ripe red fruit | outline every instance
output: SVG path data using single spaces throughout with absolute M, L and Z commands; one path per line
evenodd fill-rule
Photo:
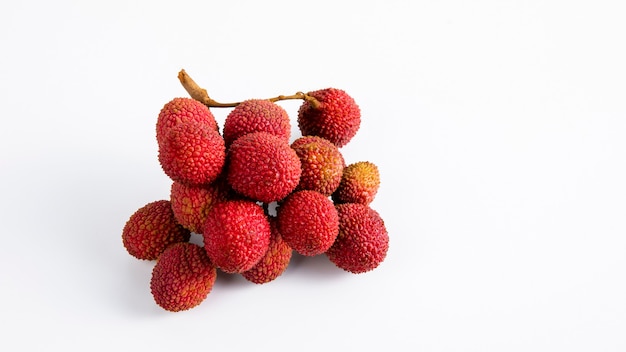
M 308 190 L 303 190 L 292 193 L 281 202 L 277 212 L 278 225 L 278 229 L 285 241 L 294 250 L 300 254 L 307 256 L 312 256 L 324 253 L 333 243 L 338 235 L 339 227 L 338 215 L 333 203 L 328 197 L 316 191 Z
M 367 205 L 355 203 L 345 203 L 336 205 L 337 212 L 339 217 L 339 233 L 334 243 L 326 253 L 329 259 L 338 267 L 353 273 L 363 273 L 374 269 L 385 260 L 389 245 L 389 237 L 383 220 L 378 213 Z
M 194 121 L 189 121 L 178 124 L 170 129 L 159 147 L 158 159 L 164 172 L 174 181 L 191 185 L 204 185 L 209 184 L 215 180 L 221 172 L 225 161 L 225 146 L 224 141 L 217 131 L 211 129 L 205 125 Z
M 250 99 L 242 102 L 233 109 L 227 116 L 224 123 L 223 134 L 227 147 L 236 139 L 246 134 L 254 132 L 267 132 L 283 139 L 288 143 L 290 138 L 291 128 L 290 119 L 285 109 L 275 103 L 268 100 L 258 99 Z
M 332 199 L 336 204 L 345 203 L 354 203 L 369 204 L 374 200 L 380 185 L 380 176 L 378 168 L 374 163 L 367 161 L 361 161 L 349 165 L 344 168 L 340 184 L 332 195 Z
M 147 260 L 156 260 L 168 246 L 180 242 L 187 242 L 190 238 L 190 232 L 178 223 L 172 210 L 170 201 L 166 200 L 159 200 L 147 204 L 143 206 L 130 216 L 123 229 L 122 234 L 123 244 L 127 252 L 138 259 Z
M 249 281 L 258 284 L 263 284 L 274 280 L 280 276 L 286 269 L 292 257 L 292 249 L 283 239 L 278 231 L 276 218 L 270 216 L 269 221 L 270 221 L 271 237 L 269 247 L 266 253 L 260 261 L 250 269 L 242 273 L 242 276 Z
M 298 111 L 298 124 L 301 131 L 302 135 L 316 135 L 327 139 L 339 147 L 346 145 L 355 135 L 360 127 L 361 117 L 360 109 L 352 97 L 342 90 L 334 88 L 328 88 L 306 93 L 314 98 L 319 102 L 319 106 L 313 106 L 309 101 L 305 101 L 300 107 Z
M 301 162 L 302 173 L 296 190 L 315 190 L 329 197 L 338 187 L 341 180 L 345 164 L 344 159 L 338 147 L 326 139 L 318 136 L 302 136 L 294 141 L 291 146 L 296 152 Z
M 153 269 L 150 284 L 151 292 L 156 303 L 165 310 L 176 312 L 191 309 L 204 301 L 212 289 L 217 276 L 217 270 L 202 247 L 192 243 L 187 242 L 173 245 L 169 247 L 162 253 Z
M 218 202 L 226 200 L 228 191 L 225 182 L 218 182 L 217 180 L 208 185 L 198 186 L 193 186 L 177 182 L 173 182 L 170 190 L 170 200 L 173 212 L 178 222 L 190 231 L 198 234 L 202 233 L 207 214 L 214 205 Z
M 214 116 L 207 106 L 196 100 L 188 98 L 177 97 L 165 104 L 160 111 L 157 119 L 156 128 L 156 136 L 158 144 L 161 144 L 167 133 L 171 128 L 182 122 L 193 121 L 206 125 L 213 130 L 218 131 L 218 126 Z
M 269 221 L 262 207 L 254 202 L 245 200 L 229 200 L 216 204 L 208 214 L 203 233 L 204 246 L 209 256 L 216 266 L 226 273 L 239 273 L 249 270 L 258 263 L 268 250 L 271 236 Z
M 294 190 L 299 183 L 301 172 L 301 163 L 296 153 L 286 141 L 277 136 L 264 132 L 255 132 L 244 135 L 233 142 L 229 149 L 227 157 L 227 179 L 233 190 L 254 200 L 268 203 L 282 199 Z

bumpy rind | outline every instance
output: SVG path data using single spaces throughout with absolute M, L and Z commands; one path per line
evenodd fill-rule
M 217 270 L 202 247 L 188 242 L 173 245 L 163 252 L 153 269 L 150 284 L 150 289 L 156 303 L 165 310 L 175 312 L 187 310 L 195 307 L 205 300 L 211 291 L 217 276 Z
M 345 164 L 344 158 L 338 147 L 327 139 L 317 136 L 302 136 L 295 140 L 291 145 L 300 159 L 302 172 L 299 183 L 295 190 L 315 190 L 329 197 L 338 187 L 342 177 Z
M 340 184 L 332 195 L 333 201 L 338 204 L 343 203 L 354 203 L 369 204 L 374 200 L 380 185 L 380 174 L 378 168 L 374 163 L 367 161 L 361 161 L 349 165 L 344 169 Z
M 214 181 L 222 171 L 225 161 L 226 152 L 223 138 L 219 133 L 197 122 L 190 121 L 173 126 L 159 147 L 158 154 L 158 159 L 164 172 L 174 181 L 191 185 L 207 185 Z
M 269 221 L 262 207 L 254 202 L 246 200 L 229 200 L 216 204 L 208 214 L 203 233 L 204 247 L 212 261 L 223 271 L 227 273 L 239 273 L 249 270 L 258 263 L 268 250 L 271 236 Z
M 266 203 L 281 200 L 293 191 L 299 183 L 301 172 L 301 163 L 295 151 L 281 138 L 266 132 L 255 132 L 244 135 L 233 142 L 228 151 L 227 159 L 227 179 L 233 190 L 249 198 Z
M 301 190 L 293 193 L 286 198 L 281 203 L 277 211 L 278 229 L 285 241 L 294 250 L 300 254 L 307 256 L 313 256 L 324 253 L 334 243 L 339 231 L 339 221 L 337 212 L 331 200 L 326 196 L 316 191 L 308 190 Z
M 271 236 L 269 247 L 266 253 L 258 263 L 250 269 L 242 273 L 242 276 L 247 280 L 257 284 L 262 284 L 270 282 L 278 278 L 287 268 L 291 259 L 293 250 L 283 239 L 278 230 L 277 225 L 276 218 L 272 217 L 269 218 L 270 222 Z
M 336 205 L 339 218 L 339 234 L 330 249 L 325 253 L 336 266 L 349 272 L 357 274 L 370 271 L 378 267 L 385 260 L 389 246 L 389 237 L 384 222 L 379 213 L 366 205 L 355 203 L 345 203 Z
M 167 247 L 175 243 L 189 241 L 190 237 L 190 232 L 178 223 L 172 210 L 170 201 L 166 200 L 158 200 L 147 204 L 138 209 L 130 217 L 123 228 L 122 235 L 123 244 L 128 253 L 137 259 L 148 260 L 156 260 Z
M 275 103 L 268 100 L 256 99 L 250 99 L 242 102 L 233 109 L 227 116 L 224 123 L 223 134 L 227 147 L 236 139 L 246 134 L 254 132 L 267 132 L 277 136 L 289 142 L 291 130 L 290 119 L 285 109 Z
M 190 121 L 194 121 L 205 125 L 211 129 L 218 131 L 218 126 L 214 116 L 207 106 L 194 99 L 183 97 L 176 97 L 165 104 L 160 111 L 157 118 L 156 129 L 156 140 L 160 145 L 170 129 L 180 123 Z
M 351 96 L 341 89 L 331 88 L 328 88 L 306 93 L 313 97 L 320 103 L 318 107 L 313 107 L 313 105 L 307 101 L 302 104 L 298 111 L 298 125 L 302 135 L 316 135 L 327 139 L 339 147 L 345 146 L 356 134 L 360 126 L 361 120 L 361 112 L 359 107 Z
M 193 233 L 202 234 L 207 215 L 210 210 L 216 203 L 227 199 L 227 190 L 223 182 L 215 181 L 208 185 L 194 186 L 177 182 L 173 182 L 170 189 L 170 201 L 173 212 L 178 222 L 179 223 Z

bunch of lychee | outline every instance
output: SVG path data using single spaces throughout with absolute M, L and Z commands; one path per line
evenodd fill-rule
M 379 213 L 370 207 L 380 185 L 378 166 L 368 160 L 346 164 L 339 149 L 352 139 L 360 127 L 361 109 L 345 91 L 333 87 L 287 97 L 282 96 L 272 99 L 250 99 L 231 104 L 212 103 L 210 99 L 200 99 L 181 81 L 192 97 L 177 97 L 166 103 L 161 109 L 156 122 L 156 138 L 158 145 L 158 160 L 164 172 L 172 181 L 169 198 L 148 203 L 131 215 L 121 232 L 124 248 L 135 258 L 155 261 L 149 287 L 156 303 L 167 311 L 183 311 L 199 305 L 209 294 L 216 280 L 218 270 L 230 274 L 240 274 L 251 283 L 262 284 L 275 280 L 287 269 L 294 251 L 303 256 L 324 255 L 339 268 L 355 274 L 371 271 L 382 263 L 388 251 L 389 239 L 384 222 Z M 292 140 L 290 116 L 276 101 L 296 98 L 304 99 L 297 113 L 297 123 L 302 135 Z M 221 132 L 210 108 L 233 106 L 226 117 Z M 202 240 L 200 245 L 190 241 L 192 234 L 197 234 Z

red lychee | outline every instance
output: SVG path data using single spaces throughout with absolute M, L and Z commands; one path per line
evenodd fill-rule
M 223 134 L 227 147 L 236 139 L 246 134 L 254 132 L 267 132 L 275 135 L 289 142 L 291 130 L 290 119 L 285 109 L 275 103 L 268 100 L 258 99 L 250 99 L 242 102 L 233 109 L 227 116 L 224 123 Z
M 284 139 L 266 132 L 255 132 L 244 135 L 233 142 L 229 149 L 227 157 L 227 180 L 235 191 L 254 200 L 268 203 L 282 199 L 294 190 L 299 183 L 301 172 L 301 163 L 296 153 Z
M 187 310 L 195 307 L 205 300 L 212 289 L 217 276 L 217 270 L 202 247 L 192 243 L 187 242 L 175 244 L 169 247 L 162 253 L 153 269 L 150 284 L 151 292 L 156 303 L 165 310 L 175 312 Z
M 299 183 L 296 190 L 315 190 L 327 196 L 331 195 L 339 185 L 345 164 L 344 159 L 338 147 L 326 139 L 318 136 L 302 136 L 294 141 L 291 145 L 300 159 L 302 172 Z
M 352 97 L 342 90 L 334 88 L 328 88 L 306 93 L 318 101 L 318 106 L 314 106 L 311 102 L 305 100 L 298 110 L 298 125 L 301 131 L 302 135 L 316 135 L 327 139 L 339 147 L 346 145 L 356 134 L 360 126 L 361 118 L 361 114 L 360 109 Z
M 191 185 L 206 185 L 214 181 L 222 171 L 225 160 L 225 145 L 222 136 L 216 131 L 211 129 L 205 125 L 194 121 L 189 121 L 178 124 L 170 129 L 159 147 L 158 158 L 164 172 L 174 181 Z
M 307 256 L 312 256 L 324 253 L 333 243 L 338 235 L 339 227 L 338 215 L 333 203 L 328 197 L 316 191 L 308 190 L 303 190 L 292 193 L 281 202 L 277 211 L 278 229 L 284 240 L 291 248 L 300 254 Z
M 263 284 L 274 280 L 280 276 L 286 269 L 292 257 L 292 249 L 282 238 L 277 228 L 277 222 L 275 217 L 269 217 L 270 222 L 271 236 L 269 247 L 266 253 L 258 263 L 250 269 L 242 273 L 243 277 L 252 282 L 258 284 Z
M 182 122 L 193 121 L 203 124 L 218 132 L 218 126 L 214 116 L 207 106 L 196 100 L 189 98 L 177 97 L 165 104 L 160 111 L 157 119 L 156 128 L 156 136 L 158 144 L 161 144 L 167 133 L 171 128 Z
M 228 191 L 225 182 L 219 182 L 216 180 L 210 184 L 201 186 L 193 186 L 177 182 L 173 182 L 170 190 L 170 200 L 173 212 L 178 222 L 190 231 L 198 234 L 202 233 L 207 214 L 212 207 L 218 202 L 226 200 Z
M 369 204 L 374 200 L 380 185 L 380 176 L 378 168 L 374 163 L 367 161 L 361 161 L 349 165 L 344 169 L 340 184 L 332 195 L 332 199 L 336 204 L 345 203 L 354 203 Z
M 147 260 L 155 260 L 169 245 L 180 242 L 187 242 L 190 238 L 190 232 L 178 223 L 172 210 L 170 201 L 166 200 L 159 200 L 147 204 L 143 206 L 130 216 L 123 229 L 122 234 L 123 245 L 130 254 L 138 259 Z
M 368 206 L 363 204 L 353 203 L 345 203 L 336 205 L 337 212 L 339 217 L 339 233 L 333 245 L 325 253 L 332 262 L 338 267 L 352 273 L 362 273 L 373 270 L 383 262 L 386 256 L 389 246 L 389 237 L 384 222 L 379 213 Z
M 262 207 L 254 202 L 245 200 L 228 200 L 215 205 L 208 214 L 203 233 L 204 246 L 209 256 L 218 268 L 227 273 L 239 273 L 249 270 L 258 263 L 268 250 L 271 236 L 269 221 Z

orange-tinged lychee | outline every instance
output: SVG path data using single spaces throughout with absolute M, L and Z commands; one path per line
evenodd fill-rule
M 196 186 L 189 185 L 178 182 L 173 182 L 170 191 L 170 200 L 173 212 L 178 222 L 190 231 L 198 234 L 202 233 L 207 214 L 214 204 L 221 201 L 226 200 L 228 192 L 225 182 L 219 182 L 220 178 L 208 185 Z
M 173 181 L 193 185 L 206 185 L 214 181 L 222 171 L 226 156 L 224 140 L 219 133 L 203 124 L 193 121 L 189 121 L 178 124 L 170 129 L 163 141 L 159 147 L 158 158 L 163 170 Z
M 172 210 L 170 201 L 166 200 L 158 200 L 147 204 L 138 209 L 130 217 L 123 228 L 122 235 L 123 245 L 130 254 L 138 259 L 147 260 L 155 260 L 169 245 L 180 242 L 187 242 L 190 238 L 190 231 L 186 229 L 178 223 Z
M 299 183 L 296 190 L 315 190 L 329 197 L 338 187 L 341 180 L 345 164 L 344 159 L 338 147 L 326 139 L 318 136 L 302 136 L 295 140 L 291 145 L 300 159 L 302 172 Z
M 275 217 L 269 217 L 270 222 L 271 236 L 269 247 L 266 253 L 260 261 L 250 269 L 242 273 L 243 277 L 252 282 L 258 284 L 263 284 L 274 280 L 280 276 L 287 268 L 292 256 L 292 248 L 284 241 L 277 228 L 277 222 Z
M 224 123 L 223 134 L 227 147 L 236 139 L 246 134 L 254 132 L 267 132 L 275 135 L 289 142 L 291 130 L 290 119 L 285 109 L 275 103 L 268 100 L 258 99 L 250 99 L 242 102 L 235 107 L 227 116 Z
M 254 200 L 268 203 L 282 199 L 294 190 L 299 183 L 301 172 L 301 163 L 296 153 L 284 139 L 266 132 L 253 132 L 245 135 L 235 140 L 229 148 L 227 158 L 227 179 L 233 190 Z
M 208 213 L 203 233 L 204 246 L 209 256 L 218 268 L 227 273 L 239 273 L 249 270 L 262 259 L 269 247 L 271 234 L 269 221 L 261 206 L 252 201 L 244 200 L 229 200 L 215 204 Z
M 156 303 L 164 309 L 173 312 L 184 311 L 197 306 L 204 301 L 213 288 L 217 275 L 216 267 L 210 260 L 202 246 L 187 242 L 175 244 L 169 247 L 162 253 L 153 269 L 150 284 L 151 292 Z
M 361 118 L 361 112 L 359 107 L 351 96 L 341 89 L 332 88 L 328 88 L 306 93 L 310 96 L 314 97 L 318 103 L 316 106 L 306 99 L 298 111 L 298 125 L 301 131 L 302 135 L 316 135 L 327 139 L 339 147 L 346 145 L 356 134 L 360 126 Z
M 182 122 L 193 121 L 203 124 L 218 132 L 218 126 L 214 116 L 207 106 L 194 99 L 181 97 L 177 97 L 165 104 L 160 111 L 157 119 L 156 128 L 156 138 L 159 145 L 163 140 L 171 128 Z
M 338 215 L 333 203 L 328 197 L 316 191 L 308 190 L 301 190 L 291 194 L 282 201 L 279 206 L 277 211 L 278 229 L 284 240 L 291 248 L 300 254 L 307 256 L 312 256 L 324 253 L 333 243 L 338 235 L 339 227 Z
M 379 213 L 367 205 L 356 203 L 345 203 L 336 205 L 339 221 L 339 233 L 334 243 L 325 253 L 336 266 L 352 273 L 363 273 L 375 269 L 383 262 L 386 257 L 389 246 L 389 237 L 384 222 Z
M 332 199 L 336 204 L 343 203 L 353 203 L 370 204 L 374 199 L 378 191 L 380 184 L 380 174 L 378 168 L 374 163 L 367 161 L 361 161 L 350 164 L 344 168 L 340 184 L 332 195 Z

